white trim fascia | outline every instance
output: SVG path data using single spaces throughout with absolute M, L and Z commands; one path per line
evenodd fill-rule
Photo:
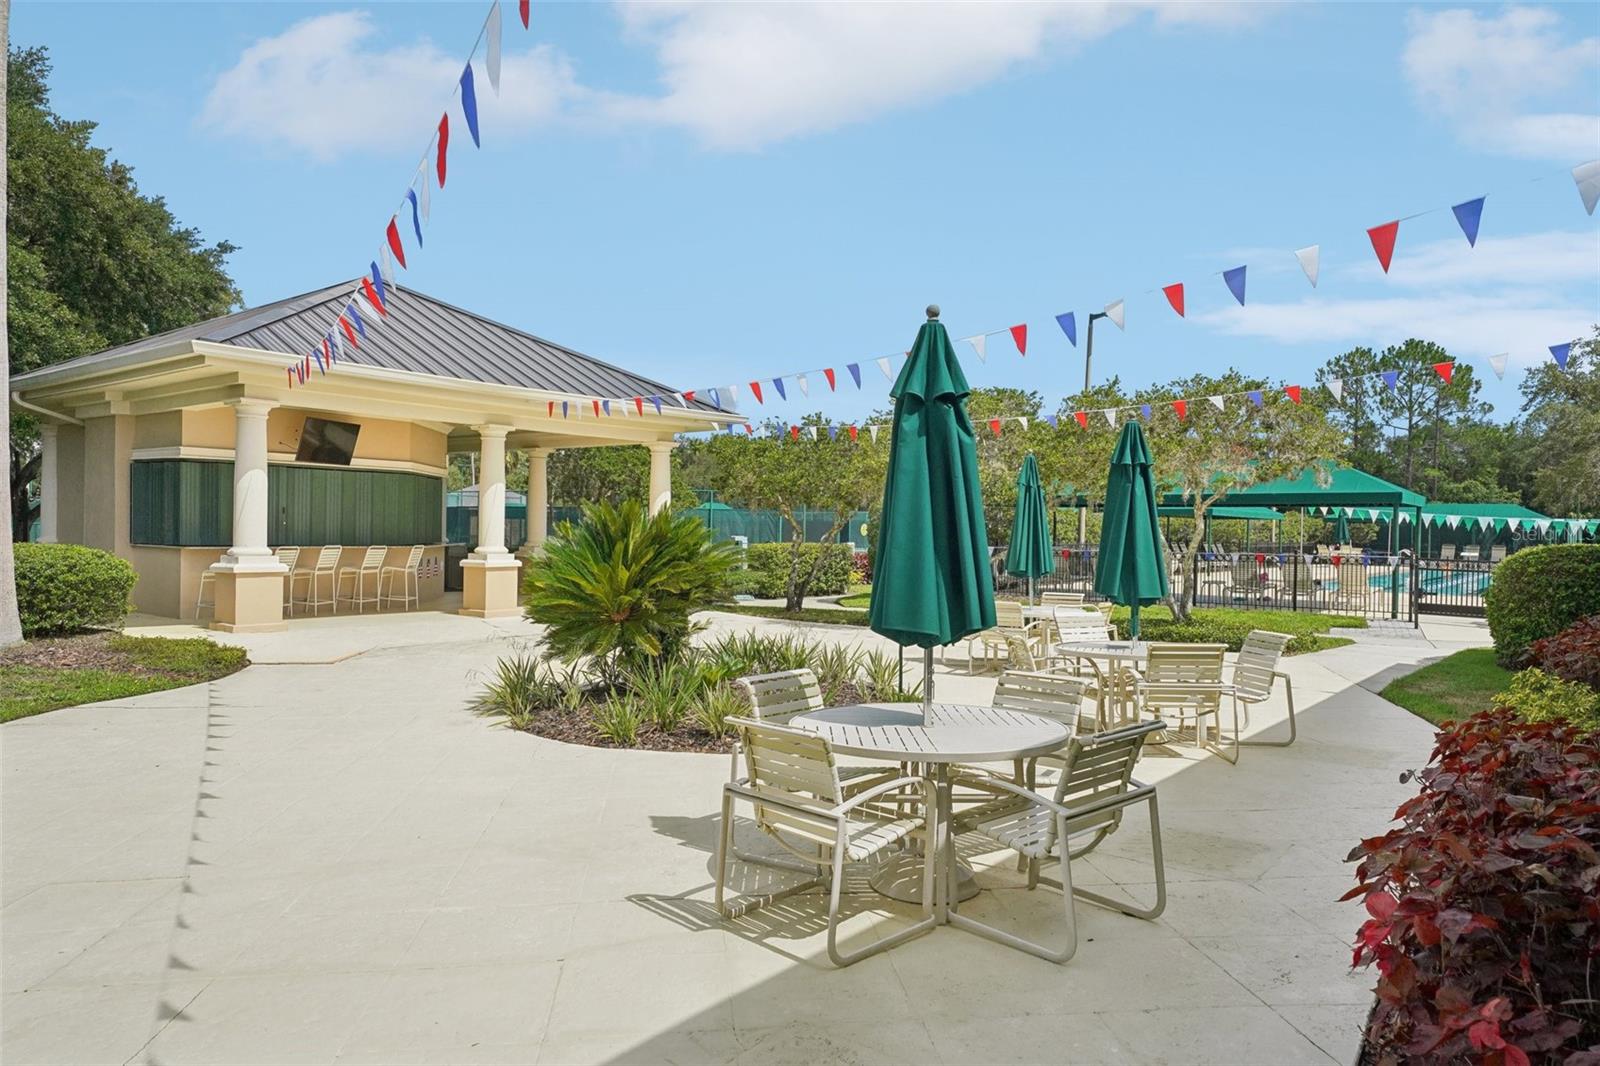
M 268 451 L 269 464 L 278 465 L 333 469 L 363 469 L 412 472 L 437 477 L 446 476 L 447 468 L 414 461 L 357 457 L 349 464 L 298 463 L 293 452 Z M 136 448 L 131 451 L 131 461 L 187 459 L 234 461 L 234 449 L 191 445 Z
M 109 370 L 147 363 L 157 363 L 163 360 L 198 353 L 197 342 L 185 339 L 172 341 L 150 348 L 128 353 L 101 353 L 72 361 L 71 365 L 61 364 L 43 367 L 11 378 L 12 388 L 33 388 Z

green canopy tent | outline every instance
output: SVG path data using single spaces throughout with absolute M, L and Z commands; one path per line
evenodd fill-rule
M 1036 579 L 1054 571 L 1053 543 L 1046 515 L 1046 503 L 1035 456 L 1030 452 L 1025 458 L 1017 479 L 1017 501 L 1005 564 L 1006 573 L 1027 578 L 1029 603 L 1033 602 Z
M 1514 503 L 1447 503 L 1430 501 L 1423 508 L 1422 515 L 1425 555 L 1436 556 L 1444 544 L 1454 544 L 1459 554 L 1467 545 L 1479 545 L 1486 550 L 1497 543 L 1511 549 L 1521 540 L 1556 541 L 1563 537 L 1565 531 L 1558 528 L 1558 521 L 1531 509 Z M 1387 515 L 1377 515 L 1374 519 L 1387 527 Z

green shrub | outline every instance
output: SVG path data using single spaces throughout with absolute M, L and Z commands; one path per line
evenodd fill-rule
M 619 747 L 630 747 L 636 744 L 640 728 L 645 722 L 645 714 L 638 702 L 631 697 L 614 697 L 592 708 L 593 725 L 601 737 Z
M 1141 639 L 1149 641 L 1224 644 L 1232 651 L 1238 651 L 1251 630 L 1260 629 L 1289 634 L 1292 638 L 1286 649 L 1286 654 L 1300 654 L 1340 644 L 1326 636 L 1330 629 L 1365 627 L 1363 620 L 1311 613 L 1235 608 L 1196 609 L 1187 622 L 1176 621 L 1165 606 L 1141 608 Z M 1120 638 L 1127 639 L 1129 635 L 1129 609 L 1118 607 L 1112 615 Z
M 477 698 L 474 708 L 477 713 L 490 716 L 503 716 L 513 728 L 525 729 L 538 711 L 556 704 L 561 697 L 562 685 L 544 661 L 532 656 L 519 656 L 500 658 L 493 675 Z
M 1485 595 L 1486 613 L 1498 660 L 1504 667 L 1522 666 L 1530 645 L 1537 640 L 1555 635 L 1580 618 L 1600 612 L 1600 544 L 1569 544 L 1525 548 L 1511 555 L 1495 567 L 1490 587 Z
M 802 580 L 820 553 L 822 557 L 813 580 L 802 592 L 806 595 L 826 595 L 841 594 L 847 592 L 854 565 L 854 550 L 851 544 L 802 543 L 800 547 L 799 566 Z M 745 554 L 750 573 L 756 576 L 755 595 L 762 598 L 784 598 L 788 592 L 791 563 L 792 544 L 787 542 L 751 544 Z
M 1600 693 L 1579 682 L 1567 681 L 1534 667 L 1522 671 L 1514 675 L 1508 688 L 1494 697 L 1496 704 L 1512 708 L 1523 720 L 1531 723 L 1552 722 L 1566 722 L 1590 732 L 1600 731 Z
M 730 575 L 727 587 L 730 595 L 745 595 L 756 596 L 762 584 L 762 578 L 753 571 L 746 569 L 735 569 Z
M 728 732 L 727 720 L 732 717 L 747 716 L 750 712 L 748 701 L 740 692 L 728 686 L 720 686 L 705 692 L 694 708 L 694 722 L 702 731 L 719 738 Z
M 24 543 L 15 546 L 16 589 L 22 629 L 25 636 L 64 634 L 91 628 L 119 628 L 131 608 L 130 595 L 138 576 L 128 562 L 102 550 L 77 545 Z

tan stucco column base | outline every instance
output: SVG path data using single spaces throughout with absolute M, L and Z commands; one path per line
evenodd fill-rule
M 512 617 L 520 613 L 519 593 L 521 561 L 509 556 L 499 558 L 484 559 L 468 558 L 462 561 L 463 586 L 462 615 L 484 618 Z
M 286 628 L 283 613 L 284 581 L 288 569 L 281 565 L 247 569 L 225 569 L 215 566 L 215 610 L 211 628 L 227 632 L 245 633 L 278 631 Z

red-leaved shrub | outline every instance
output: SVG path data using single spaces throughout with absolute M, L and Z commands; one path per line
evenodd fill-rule
M 1524 1066 L 1529 1063 L 1600 1066 L 1600 741 L 1565 724 L 1525 724 L 1503 707 L 1442 728 L 1428 766 L 1417 775 L 1422 791 L 1395 812 L 1400 827 L 1361 843 L 1348 858 L 1359 860 L 1358 885 L 1345 899 L 1362 898 L 1370 917 L 1359 930 L 1353 964 L 1378 966 L 1377 1002 L 1367 1032 L 1368 1058 L 1376 1062 L 1479 1062 L 1492 1066 Z
M 1535 641 L 1530 647 L 1531 664 L 1565 680 L 1580 682 L 1600 691 L 1600 613 L 1580 619 L 1556 635 Z

